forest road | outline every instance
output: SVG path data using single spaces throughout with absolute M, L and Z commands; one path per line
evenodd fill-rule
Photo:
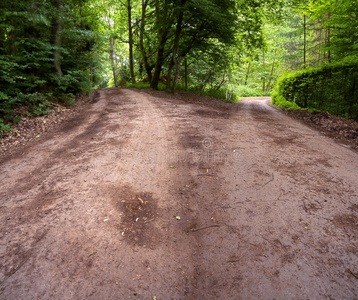
M 163 93 L 111 88 L 96 91 L 93 102 L 74 119 L 3 160 L 1 164 L 0 208 L 1 214 L 0 267 L 0 299 L 301 299 L 358 299 L 358 157 L 356 153 L 287 116 L 268 104 L 268 98 L 247 99 L 237 104 L 230 104 L 200 96 L 181 94 L 174 96 Z

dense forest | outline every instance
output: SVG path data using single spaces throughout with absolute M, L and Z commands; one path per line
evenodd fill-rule
M 72 104 L 79 93 L 90 93 L 90 89 L 124 85 L 166 90 L 172 92 L 179 89 L 216 96 L 225 99 L 226 91 L 234 92 L 237 97 L 267 95 L 273 93 L 273 102 L 281 106 L 323 110 L 358 120 L 358 0 L 312 0 L 308 1 L 284 0 L 125 0 L 48 0 L 42 1 L 32 0 L 3 1 L 0 6 L 0 132 L 8 131 L 12 122 L 17 122 L 21 119 L 14 113 L 14 107 L 27 106 L 27 114 L 36 115 L 48 114 L 52 103 Z

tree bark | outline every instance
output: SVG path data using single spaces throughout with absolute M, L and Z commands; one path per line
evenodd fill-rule
M 115 86 L 116 87 L 118 86 L 116 73 L 115 66 L 114 48 L 114 39 L 111 35 L 110 40 L 110 54 L 112 66 L 113 77 Z
M 163 34 L 159 36 L 159 40 L 158 45 L 156 60 L 155 69 L 152 79 L 151 84 L 151 88 L 155 90 L 158 90 L 159 79 L 162 68 L 165 58 L 164 53 L 164 49 L 167 39 L 168 30 L 166 28 Z
M 306 15 L 304 15 L 304 46 L 303 61 L 303 67 L 305 70 L 306 66 Z
M 168 37 L 169 30 L 170 28 L 170 24 L 169 20 L 166 21 L 167 25 L 164 29 L 163 26 L 159 26 L 158 33 L 158 42 L 155 67 L 151 82 L 151 88 L 155 90 L 158 90 L 159 79 L 163 64 L 166 57 L 164 54 L 165 47 Z M 158 24 L 160 21 L 160 16 L 159 1 L 157 0 L 155 4 L 156 23 Z
M 153 67 L 149 65 L 148 60 L 147 54 L 144 47 L 144 35 L 146 19 L 146 10 L 148 3 L 149 0 L 142 0 L 142 6 L 141 25 L 140 30 L 139 47 L 143 60 L 145 70 L 146 70 L 149 81 L 150 83 L 152 80 L 152 71 Z
M 327 43 L 328 47 L 330 47 L 330 28 L 328 28 L 327 31 Z M 329 48 L 328 52 L 328 62 L 331 63 L 331 51 Z M 330 18 L 330 15 L 327 17 Z
M 179 75 L 179 71 L 180 61 L 181 60 L 180 56 L 177 58 L 179 47 L 180 38 L 182 29 L 183 15 L 183 9 L 182 9 L 185 4 L 186 0 L 182 0 L 180 4 L 181 5 L 181 9 L 178 16 L 176 26 L 175 38 L 174 43 L 173 50 L 172 61 L 176 68 L 176 70 L 172 89 L 172 93 L 175 93 L 176 83 Z
M 159 32 L 159 34 L 157 53 L 155 69 L 152 80 L 151 85 L 151 89 L 158 89 L 158 84 L 162 66 L 167 55 L 164 54 L 164 50 L 168 37 L 170 26 L 170 20 L 166 20 L 166 24 L 169 24 Z M 182 28 L 183 14 L 183 9 L 182 9 L 184 5 L 187 0 L 181 0 L 179 8 L 180 10 L 176 22 L 176 26 L 175 39 L 173 49 L 173 55 L 172 57 L 173 65 L 177 65 L 177 56 L 179 45 L 179 41 Z M 159 6 L 157 1 L 156 7 L 156 11 L 157 23 L 159 20 Z
M 172 93 L 174 94 L 176 89 L 177 82 L 179 77 L 179 73 L 181 58 L 180 56 L 177 60 L 176 58 L 176 70 L 173 83 L 172 89 Z
M 265 67 L 265 52 L 263 52 L 263 70 L 264 68 L 263 79 L 262 77 L 263 81 L 263 89 L 262 89 L 264 93 L 266 85 L 265 84 L 265 70 L 266 72 Z
M 54 18 L 52 24 L 53 40 L 53 44 L 55 48 L 53 55 L 54 63 L 54 67 L 56 71 L 57 74 L 62 78 L 63 74 L 61 66 L 61 54 L 60 49 L 62 46 L 62 38 L 63 22 L 62 18 L 63 8 L 63 0 L 53 0 L 53 4 L 57 11 L 57 15 Z
M 139 77 L 142 78 L 143 76 L 143 63 L 140 63 L 139 66 Z
M 131 0 L 127 0 L 128 21 L 128 25 L 129 41 L 129 59 L 130 67 L 131 79 L 132 83 L 135 83 L 134 67 L 133 56 L 133 37 L 132 19 L 131 15 L 132 11 Z
M 173 58 L 170 62 L 167 74 L 166 90 L 167 91 L 169 92 L 171 90 L 170 86 L 171 88 L 171 78 L 172 70 L 174 66 Z
M 187 59 L 185 58 L 184 62 L 185 60 L 185 91 L 187 91 L 188 87 L 188 70 Z
M 222 81 L 220 83 L 216 88 L 216 90 L 218 90 L 225 84 L 226 80 L 225 81 L 226 73 L 224 72 Z
M 267 84 L 266 91 L 268 91 L 270 87 L 273 74 L 274 70 L 275 60 L 276 59 L 277 47 L 275 49 L 274 59 L 272 65 L 270 76 Z
M 212 75 L 212 71 L 210 69 L 209 74 L 209 75 L 207 79 L 205 80 L 203 85 L 201 89 L 200 90 L 201 93 L 205 88 L 210 79 L 211 79 Z

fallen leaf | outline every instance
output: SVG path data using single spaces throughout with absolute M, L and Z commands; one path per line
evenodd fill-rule
M 39 138 L 40 136 L 40 134 L 36 135 L 36 138 Z
M 174 169 L 176 167 L 174 166 L 170 166 L 170 168 Z
M 98 252 L 96 251 L 92 251 L 89 255 L 89 257 L 96 254 Z
M 346 229 L 346 232 L 350 240 L 354 238 L 354 234 L 350 229 Z
M 142 274 L 141 276 L 141 274 L 137 274 L 135 278 L 132 280 L 137 280 L 141 279 Z

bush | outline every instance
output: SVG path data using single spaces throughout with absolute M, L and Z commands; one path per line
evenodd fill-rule
M 240 100 L 239 99 L 236 93 L 230 91 L 231 95 L 230 99 L 228 101 L 227 98 L 227 94 L 226 94 L 228 89 L 225 87 L 220 88 L 219 90 L 215 89 L 209 89 L 201 90 L 196 87 L 193 87 L 193 86 L 188 88 L 188 92 L 195 94 L 206 96 L 208 96 L 222 100 L 226 102 L 233 103 L 234 103 Z M 184 86 L 178 84 L 177 89 L 180 90 L 184 90 Z
M 285 75 L 278 80 L 276 91 L 277 91 L 276 101 L 281 102 L 285 100 L 296 104 L 300 107 L 313 110 L 324 110 L 334 115 L 347 117 L 358 120 L 358 63 L 356 59 L 349 58 L 344 61 L 337 63 L 325 65 L 314 69 L 308 69 L 298 72 Z
M 8 131 L 13 131 L 13 130 L 10 126 L 9 124 L 5 124 L 3 119 L 1 117 L 0 119 L 0 136 Z
M 134 83 L 127 82 L 125 86 L 126 87 L 130 88 L 145 89 L 150 89 L 150 83 Z M 166 85 L 160 82 L 158 85 L 158 89 L 162 91 L 164 91 L 166 89 Z
M 235 91 L 238 95 L 240 97 L 256 97 L 269 96 L 270 94 L 270 92 L 263 92 L 262 89 L 258 90 L 248 86 L 242 85 L 238 85 L 240 86 L 235 87 Z
M 297 104 L 286 100 L 283 96 L 279 95 L 277 92 L 273 92 L 272 95 L 272 103 L 277 106 L 289 110 L 298 110 L 302 108 L 297 105 Z

